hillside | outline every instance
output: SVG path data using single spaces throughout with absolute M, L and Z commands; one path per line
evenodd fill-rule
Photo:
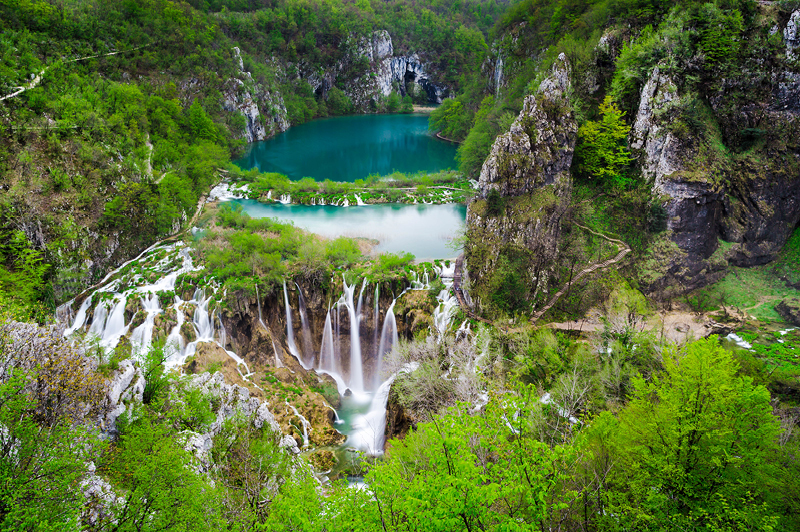
M 796 530 L 800 527 L 800 31 L 799 1 L 534 0 L 0 0 L 0 530 L 367 532 L 447 531 Z M 371 152 L 386 135 L 377 128 L 357 149 L 390 165 L 387 171 L 340 182 L 234 165 L 251 144 L 323 123 L 350 142 L 359 121 L 379 118 L 418 124 Z M 397 171 L 394 143 L 416 144 L 415 136 L 448 147 L 447 162 L 435 171 Z M 403 223 L 449 250 L 429 261 L 383 247 Z M 313 210 L 325 229 L 338 229 L 347 213 L 373 213 L 336 233 L 314 234 L 288 220 Z M 294 156 L 338 168 L 316 140 L 293 145 Z M 465 226 L 456 238 L 443 233 L 444 218 L 421 216 L 440 207 Z M 345 116 L 406 113 L 425 107 L 426 116 Z M 345 141 L 330 150 L 347 154 Z

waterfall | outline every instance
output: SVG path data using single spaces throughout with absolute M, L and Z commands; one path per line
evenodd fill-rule
M 258 284 L 255 285 L 257 297 L 257 302 L 258 312 L 259 322 L 265 329 L 267 328 L 264 322 L 262 317 L 262 313 L 260 303 L 260 298 L 258 288 Z
M 165 346 L 165 350 L 167 350 L 167 360 L 173 359 L 180 359 L 180 356 L 184 348 L 184 340 L 181 334 L 181 329 L 184 322 L 184 315 L 181 306 L 183 302 L 180 297 L 176 295 L 175 298 L 175 302 L 172 308 L 176 311 L 176 320 L 177 322 L 169 334 Z
M 340 326 L 340 306 L 338 300 L 336 304 L 335 325 L 335 333 L 334 356 L 334 360 L 341 361 L 341 349 Z
M 349 314 L 350 324 L 350 344 L 351 348 L 350 357 L 350 387 L 353 392 L 363 392 L 364 387 L 359 330 L 359 321 L 353 299 L 356 282 L 352 285 L 348 286 L 343 275 L 343 288 L 344 292 L 343 297 L 345 305 Z
M 334 349 L 333 335 L 331 321 L 331 312 L 329 310 L 326 316 L 324 328 L 321 343 L 318 368 L 319 369 L 329 372 L 337 372 Z
M 299 296 L 299 311 L 301 319 L 301 323 L 303 340 L 303 349 L 302 353 L 305 358 L 310 356 L 310 360 L 306 360 L 310 367 L 314 365 L 313 354 L 313 343 L 310 329 L 307 318 L 307 309 L 302 291 L 297 283 L 295 283 L 297 287 Z
M 379 284 L 376 282 L 374 301 L 374 306 L 373 329 L 373 341 L 372 345 L 374 346 L 378 344 L 378 334 L 379 312 Z
M 100 301 L 95 309 L 92 322 L 88 333 L 102 339 L 105 323 L 108 315 L 108 303 Z
M 127 299 L 122 295 L 115 297 L 115 304 L 108 316 L 100 345 L 112 349 L 116 346 L 122 336 L 128 332 L 124 322 L 124 313 L 127 301 Z
M 87 312 L 91 304 L 92 296 L 87 296 L 84 300 L 76 315 L 72 325 L 64 331 L 64 337 L 70 336 L 74 332 L 84 326 L 86 319 Z
M 278 368 L 284 367 L 279 357 L 277 349 L 275 345 L 274 340 L 272 340 L 273 352 L 274 350 L 275 367 Z
M 382 330 L 380 342 L 377 354 L 374 379 L 375 387 L 379 389 L 381 381 L 381 375 L 383 359 L 386 353 L 390 352 L 398 342 L 398 335 L 396 322 L 393 310 L 396 300 L 393 300 L 386 313 Z
M 193 321 L 197 334 L 197 339 L 194 343 L 202 341 L 213 341 L 213 330 L 212 323 L 208 311 L 209 300 L 213 298 L 206 299 L 204 291 L 200 289 L 197 289 L 194 296 L 194 300 L 197 304 L 196 305 Z
M 162 312 L 159 301 L 158 296 L 153 293 L 148 296 L 141 298 L 142 307 L 146 313 L 145 321 L 138 327 L 133 330 L 130 340 L 133 348 L 133 354 L 138 354 L 141 358 L 149 351 L 151 344 L 155 317 Z
M 304 369 L 308 370 L 310 367 L 306 366 L 305 362 L 299 352 L 295 344 L 290 305 L 285 280 L 283 286 L 285 306 L 286 316 L 287 338 L 287 346 L 290 352 L 298 361 Z
M 434 325 L 438 340 L 442 339 L 458 306 L 457 298 L 450 292 L 453 285 L 453 279 L 455 268 L 454 263 L 451 269 L 443 266 L 439 272 L 441 279 L 446 287 L 441 290 L 437 297 L 439 304 L 433 313 Z
M 300 420 L 303 427 L 303 447 L 309 447 L 309 442 L 308 433 L 310 424 L 305 417 L 301 415 L 295 407 L 286 401 L 285 400 L 285 404 L 290 407 L 293 412 Z

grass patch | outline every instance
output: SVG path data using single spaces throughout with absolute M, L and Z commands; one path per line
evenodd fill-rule
M 776 273 L 774 264 L 751 268 L 742 268 L 732 267 L 727 275 L 720 281 L 712 285 L 696 291 L 686 296 L 686 302 L 697 311 L 710 311 L 718 309 L 722 306 L 734 307 L 757 319 L 767 321 L 784 321 L 774 308 L 783 298 L 800 296 L 800 290 L 789 287 Z

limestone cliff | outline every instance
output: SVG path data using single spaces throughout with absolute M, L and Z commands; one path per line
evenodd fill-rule
M 347 53 L 342 61 L 321 72 L 315 70 L 307 72 L 301 71 L 300 75 L 308 82 L 314 92 L 320 95 L 325 95 L 339 75 L 361 61 L 366 60 L 368 66 L 356 78 L 343 80 L 343 90 L 351 99 L 355 107 L 363 112 L 370 111 L 377 98 L 388 97 L 395 89 L 402 95 L 423 96 L 431 103 L 439 103 L 450 94 L 450 89 L 437 80 L 437 75 L 426 68 L 423 52 L 419 52 L 402 55 L 395 55 L 395 49 L 390 35 L 386 30 L 374 31 L 368 38 L 352 39 L 346 43 Z
M 663 63 L 654 67 L 640 94 L 638 109 L 630 137 L 630 145 L 637 157 L 643 176 L 652 181 L 654 194 L 667 213 L 666 232 L 660 235 L 649 251 L 648 270 L 641 277 L 650 292 L 669 290 L 681 292 L 711 283 L 723 276 L 727 266 L 754 266 L 773 261 L 800 220 L 800 146 L 796 140 L 800 128 L 800 74 L 788 63 L 779 62 L 719 80 L 713 92 L 704 94 L 686 83 L 681 73 Z M 800 11 L 795 11 L 784 30 L 787 60 L 793 56 Z
M 467 226 L 469 241 L 465 250 L 470 276 L 478 286 L 488 286 L 500 260 L 506 260 L 524 266 L 526 291 L 536 305 L 552 286 L 563 218 L 569 206 L 572 184 L 570 169 L 577 137 L 577 124 L 568 99 L 570 88 L 569 65 L 563 53 L 555 63 L 551 75 L 542 82 L 536 94 L 526 97 L 523 108 L 508 132 L 499 136 L 495 141 L 480 173 L 478 197 L 468 205 Z M 501 202 L 502 208 L 495 208 Z
M 237 63 L 240 74 L 240 78 L 231 78 L 225 88 L 223 106 L 226 111 L 240 113 L 246 120 L 241 134 L 243 139 L 250 143 L 265 139 L 286 130 L 290 126 L 287 116 L 287 111 L 280 93 L 276 90 L 269 90 L 254 81 L 250 72 L 246 72 L 239 48 L 233 47 L 234 59 Z M 261 109 L 266 110 L 263 115 Z

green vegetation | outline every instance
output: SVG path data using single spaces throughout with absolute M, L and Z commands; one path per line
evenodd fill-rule
M 624 113 L 612 102 L 609 96 L 598 106 L 601 117 L 600 121 L 588 121 L 580 127 L 578 132 L 580 140 L 576 155 L 578 161 L 578 172 L 584 173 L 588 179 L 595 179 L 602 184 L 611 188 L 624 188 L 632 179 L 626 175 L 632 159 L 626 145 L 629 129 L 624 120 Z
M 750 268 L 731 267 L 729 273 L 719 282 L 694 292 L 687 296 L 688 302 L 699 311 L 707 311 L 720 310 L 724 307 L 737 310 L 748 316 L 752 316 L 763 321 L 783 321 L 775 309 L 775 305 L 785 298 L 800 296 L 800 290 L 787 285 L 776 273 L 772 265 L 766 265 Z
M 232 178 L 237 181 L 238 186 L 247 185 L 249 199 L 257 199 L 263 202 L 279 200 L 281 196 L 288 195 L 293 203 L 314 205 L 325 204 L 329 205 L 356 204 L 359 199 L 365 203 L 399 202 L 404 203 L 423 202 L 434 203 L 465 202 L 472 194 L 472 184 L 459 173 L 447 170 L 435 173 L 420 172 L 416 174 L 407 174 L 395 172 L 386 176 L 371 175 L 353 182 L 338 182 L 327 180 L 320 182 L 308 177 L 294 181 L 284 175 L 277 173 L 261 173 L 256 169 L 245 171 L 232 169 Z

